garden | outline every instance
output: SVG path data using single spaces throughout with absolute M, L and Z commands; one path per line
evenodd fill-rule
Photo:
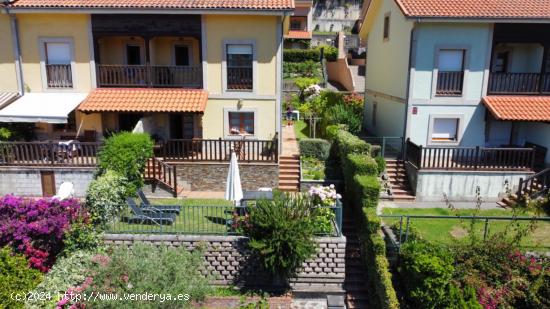
M 242 235 L 248 237 L 247 247 L 266 274 L 264 278 L 280 285 L 280 293 L 286 293 L 290 279 L 297 274 L 304 262 L 317 253 L 316 235 L 340 235 L 342 210 L 335 188 L 318 186 L 298 196 L 274 192 L 273 199 L 256 200 L 242 209 L 225 200 L 179 199 L 152 200 L 151 208 L 178 209 L 177 221 L 159 232 L 156 225 L 143 222 L 123 222 L 121 215 L 134 216 L 128 202 L 140 203 L 136 194 L 143 185 L 142 176 L 147 159 L 151 156 L 152 142 L 148 135 L 121 132 L 107 139 L 99 155 L 99 167 L 95 178 L 90 185 L 85 200 L 30 199 L 7 195 L 0 198 L 0 308 L 182 308 L 201 306 L 211 298 L 229 296 L 240 298 L 235 308 L 268 308 L 271 294 L 233 287 L 219 288 L 210 284 L 216 277 L 206 272 L 204 250 L 200 244 L 193 249 L 137 242 L 132 244 L 110 246 L 104 243 L 104 233 L 187 234 Z M 130 294 L 147 294 L 170 295 L 177 298 L 161 302 L 121 302 L 111 297 Z M 97 295 L 93 299 L 82 295 Z M 147 207 L 141 202 L 142 211 Z

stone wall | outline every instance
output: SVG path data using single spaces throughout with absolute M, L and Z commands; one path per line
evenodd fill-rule
M 197 163 L 184 163 L 174 164 L 177 168 L 178 184 L 186 189 L 194 191 L 225 191 L 226 185 L 226 181 L 229 165 L 228 163 Z M 243 190 L 256 190 L 261 187 L 265 187 L 274 188 L 278 187 L 278 164 L 255 164 L 241 163 L 239 167 L 240 174 Z
M 249 238 L 238 236 L 206 236 L 184 235 L 149 235 L 127 234 L 105 234 L 105 244 L 124 245 L 130 245 L 135 242 L 149 242 L 159 245 L 163 244 L 176 247 L 184 246 L 190 250 L 200 245 L 204 248 L 205 267 L 203 273 L 212 275 L 214 279 L 212 283 L 218 285 L 225 285 L 232 284 L 237 285 L 264 286 L 270 283 L 265 281 L 267 277 L 261 271 L 258 263 L 250 253 L 246 245 Z M 303 292 L 309 291 L 314 292 L 322 291 L 336 293 L 343 291 L 343 285 L 345 277 L 345 257 L 346 237 L 319 237 L 315 239 L 318 244 L 318 251 L 315 257 L 305 262 L 302 270 L 296 277 L 291 280 L 291 288 Z
M 59 189 L 62 182 L 72 182 L 74 185 L 75 197 L 84 197 L 89 184 L 92 180 L 96 168 L 88 168 L 58 167 L 54 168 L 34 167 L 2 167 L 0 170 L 0 195 L 8 194 L 12 194 L 20 196 L 30 196 L 35 197 L 42 196 L 42 185 L 40 171 L 53 171 L 55 180 L 56 189 Z

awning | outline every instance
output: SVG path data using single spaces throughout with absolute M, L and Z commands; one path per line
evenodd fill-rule
M 312 32 L 299 30 L 289 30 L 288 34 L 286 35 L 285 36 L 286 39 L 311 39 L 312 37 Z
M 483 102 L 492 115 L 498 120 L 523 121 L 527 121 L 550 122 L 550 96 L 487 96 L 482 99 Z
M 69 113 L 73 111 L 86 96 L 86 94 L 80 93 L 30 93 L 25 95 L 1 110 L 0 111 L 0 122 L 34 122 L 57 123 L 67 123 L 67 117 Z
M 9 104 L 13 101 L 18 98 L 19 95 L 18 92 L 1 92 L 0 90 L 0 109 L 1 109 Z
M 204 112 L 208 98 L 207 92 L 203 90 L 193 89 L 169 89 L 147 88 L 98 88 L 91 92 L 81 104 L 78 108 L 79 111 L 87 113 L 102 112 Z

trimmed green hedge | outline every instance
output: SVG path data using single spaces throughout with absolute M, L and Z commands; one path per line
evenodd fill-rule
M 321 55 L 321 47 L 324 51 L 324 56 L 327 61 L 336 61 L 338 55 L 338 51 L 336 47 L 326 45 L 322 45 L 312 49 L 284 49 L 283 54 L 283 62 L 304 62 L 309 60 L 319 62 Z
M 378 174 L 380 174 L 384 172 L 386 168 L 386 163 L 385 159 L 381 156 L 378 156 L 374 158 L 378 166 Z
M 326 140 L 322 139 L 300 139 L 299 144 L 300 154 L 304 156 L 314 157 L 320 160 L 324 161 L 328 159 L 330 152 L 331 143 Z
M 351 133 L 344 130 L 340 130 L 336 135 L 335 140 L 336 145 L 334 146 L 337 148 L 339 157 L 341 158 L 345 158 L 347 154 L 353 153 L 358 154 L 370 154 L 370 150 L 371 146 L 367 143 Z
M 353 184 L 354 190 L 357 194 L 355 199 L 360 199 L 362 207 L 373 208 L 377 208 L 381 187 L 381 186 L 376 176 L 364 175 L 355 175 L 353 179 Z
M 378 165 L 376 161 L 371 157 L 367 155 L 363 154 L 358 154 L 352 153 L 347 155 L 343 166 L 344 170 L 344 174 L 351 175 L 351 174 L 362 175 L 369 175 L 374 176 L 378 175 Z

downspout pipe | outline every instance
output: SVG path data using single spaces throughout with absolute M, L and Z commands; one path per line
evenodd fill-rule
M 7 0 L 3 2 L 5 6 L 4 8 L 6 12 L 10 19 L 10 25 L 12 37 L 14 58 L 16 73 L 18 92 L 20 96 L 24 95 L 24 83 L 22 69 L 21 53 L 18 23 L 16 16 L 12 13 L 10 13 L 9 8 L 11 1 Z
M 401 155 L 403 160 L 405 159 L 406 140 L 409 136 L 410 131 L 409 128 L 409 118 L 411 115 L 409 112 L 410 103 L 411 83 L 411 71 L 413 64 L 414 57 L 413 53 L 415 48 L 415 29 L 416 25 L 414 23 L 411 32 L 410 36 L 409 53 L 408 62 L 407 83 L 406 90 L 405 113 L 405 120 L 403 132 L 402 149 L 403 150 Z

